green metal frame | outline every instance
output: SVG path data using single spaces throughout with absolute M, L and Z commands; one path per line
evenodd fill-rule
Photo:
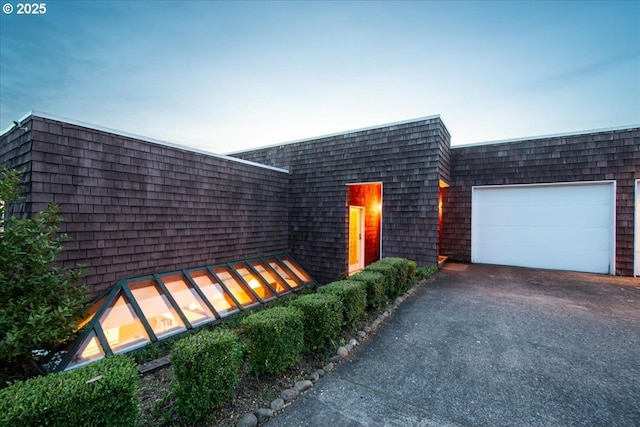
M 106 357 L 114 354 L 100 323 L 100 319 L 121 295 L 130 304 L 135 314 L 140 320 L 150 341 L 117 351 L 117 353 L 127 353 L 142 347 L 211 323 L 219 322 L 224 318 L 235 315 L 239 312 L 265 303 L 316 284 L 315 280 L 288 254 L 276 254 L 230 262 L 172 271 L 119 280 L 110 288 L 94 299 L 94 304 L 104 298 L 91 319 L 81 330 L 77 338 L 67 349 L 61 360 L 53 370 L 55 372 L 68 369 L 70 363 L 83 344 L 93 332 Z M 166 297 L 170 305 L 186 327 L 158 338 L 129 287 L 131 283 L 137 282 L 150 279 Z M 181 274 L 189 286 L 194 289 L 196 293 L 208 308 L 213 316 L 210 320 L 203 320 L 194 325 L 190 322 L 161 278 L 171 274 Z M 220 314 L 193 279 L 190 273 L 205 270 L 217 283 L 236 305 L 235 309 L 224 314 Z M 253 296 L 256 302 L 243 306 L 216 273 L 214 269 L 223 267 L 227 268 L 231 276 L 245 292 Z M 264 286 L 273 293 L 273 297 L 263 299 L 255 292 L 233 265 L 242 264 Z M 260 262 L 268 273 L 284 287 L 286 291 L 278 293 L 251 263 Z M 277 260 L 279 266 L 299 285 L 294 288 L 270 265 L 269 260 Z M 289 268 L 283 260 L 283 257 L 310 277 L 312 281 L 307 281 Z M 93 362 L 87 361 L 77 366 Z

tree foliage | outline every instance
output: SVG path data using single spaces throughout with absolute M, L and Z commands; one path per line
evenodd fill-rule
M 76 286 L 82 276 L 81 268 L 65 271 L 53 265 L 56 257 L 63 249 L 62 244 L 67 235 L 58 233 L 58 224 L 61 219 L 58 207 L 52 204 L 31 218 L 8 217 L 6 213 L 7 203 L 19 198 L 20 173 L 3 167 L 0 171 L 0 257 L 0 377 L 3 383 L 9 379 L 25 378 L 42 372 L 42 366 L 50 361 L 58 347 L 74 337 L 79 320 L 86 312 L 88 297 L 86 286 Z

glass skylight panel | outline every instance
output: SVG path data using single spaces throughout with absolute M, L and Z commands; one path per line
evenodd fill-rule
M 274 274 L 272 274 L 270 268 L 263 261 L 255 260 L 250 262 L 252 267 L 261 275 L 278 294 L 289 292 L 291 290 L 285 283 L 285 282 Z
M 236 263 L 233 267 L 242 277 L 243 279 L 259 297 L 263 300 L 268 300 L 274 298 L 275 296 L 272 290 L 267 286 L 263 282 L 260 277 L 256 277 L 253 272 L 250 271 L 246 263 Z
M 151 328 L 158 338 L 185 330 L 185 326 L 177 313 L 156 283 L 154 279 L 148 279 L 135 282 L 131 282 L 128 286 Z
M 216 318 L 204 302 L 198 293 L 188 282 L 182 273 L 175 273 L 161 276 L 160 278 L 169 292 L 176 302 L 180 309 L 191 325 L 196 325 Z
M 300 279 L 290 274 L 287 269 L 283 268 L 280 264 L 277 259 L 273 258 L 269 258 L 268 261 L 269 264 L 276 273 L 285 280 L 288 286 L 292 288 L 298 288 L 301 284 Z
M 227 267 L 218 267 L 214 269 L 215 274 L 222 280 L 224 285 L 233 295 L 238 302 L 244 307 L 254 304 L 258 302 L 254 295 L 249 292 L 241 283 L 234 278 L 229 268 Z
M 106 296 L 101 298 L 93 304 L 91 308 L 89 308 L 87 317 L 78 324 L 78 330 L 82 329 L 82 328 L 94 318 L 95 314 L 99 308 L 103 305 L 105 300 L 106 300 Z
M 114 353 L 144 345 L 151 342 L 140 320 L 135 313 L 129 301 L 121 293 L 111 307 L 107 308 L 100 318 L 99 322 L 103 332 L 107 339 L 108 344 Z
M 303 270 L 296 265 L 290 258 L 285 256 L 281 258 L 281 259 L 289 269 L 306 283 L 310 283 L 313 281 L 309 275 Z
M 67 366 L 69 368 L 77 367 L 92 361 L 96 361 L 104 357 L 105 353 L 97 338 L 95 331 L 91 331 L 91 332 L 82 344 Z
M 210 274 L 206 269 L 189 271 L 190 276 L 220 316 L 225 316 L 238 310 L 238 308 L 232 298 L 226 293 L 222 287 Z

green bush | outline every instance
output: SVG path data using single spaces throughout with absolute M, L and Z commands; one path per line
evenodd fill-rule
M 365 315 L 367 302 L 365 284 L 362 282 L 353 280 L 343 280 L 334 282 L 318 288 L 318 293 L 328 293 L 338 296 L 342 302 L 343 306 L 343 321 L 346 326 L 352 326 Z
M 275 307 L 256 312 L 243 319 L 241 324 L 246 337 L 248 358 L 251 369 L 258 374 L 267 373 L 278 373 L 295 364 L 299 359 L 304 345 L 303 332 L 303 315 L 301 311 L 292 307 Z
M 191 423 L 206 417 L 215 407 L 232 399 L 234 394 L 234 387 L 237 382 L 241 359 L 241 351 L 235 334 L 231 330 L 220 329 L 215 331 L 203 331 L 181 339 L 175 343 L 172 349 L 170 358 L 175 370 L 175 381 L 171 384 L 176 398 L 176 405 L 178 414 L 183 421 Z
M 407 266 L 408 264 L 408 277 L 410 281 L 413 281 L 413 278 L 414 280 L 417 269 L 417 264 L 415 261 L 409 260 Z
M 367 295 L 367 309 L 373 311 L 379 310 L 385 307 L 388 301 L 385 291 L 384 282 L 385 284 L 385 276 L 381 273 L 373 271 L 363 271 L 354 275 L 350 276 L 349 280 L 361 281 L 365 284 Z
M 8 202 L 19 199 L 19 172 L 0 167 L 0 200 L 6 203 L 0 203 L 0 383 L 4 384 L 6 380 L 21 379 L 43 373 L 41 366 L 46 365 L 56 356 L 54 349 L 74 338 L 78 320 L 83 317 L 89 301 L 86 286 L 76 286 L 82 275 L 81 269 L 64 271 L 52 265 L 62 249 L 66 235 L 58 233 L 58 223 L 62 219 L 56 206 L 51 204 L 42 212 L 38 212 L 31 218 L 6 217 Z
M 139 384 L 137 368 L 136 364 L 128 356 L 116 355 L 71 371 L 47 375 L 24 381 L 19 381 L 0 391 L 0 425 L 17 426 L 134 426 L 139 422 L 140 404 L 138 396 Z
M 438 267 L 436 266 L 431 266 L 427 267 L 422 267 L 418 268 L 416 272 L 416 276 L 417 280 L 422 280 L 427 278 L 434 274 L 438 271 Z
M 343 305 L 339 297 L 335 295 L 327 294 L 320 294 L 316 293 L 303 296 L 291 302 L 291 306 L 300 310 L 303 315 L 304 336 L 305 350 L 310 351 L 325 347 L 329 341 L 337 337 L 341 330 L 342 322 Z
M 397 272 L 395 268 L 390 264 L 384 263 L 380 260 L 371 264 L 364 269 L 365 272 L 376 272 L 382 274 L 384 277 L 383 286 L 384 292 L 388 299 L 392 299 L 401 294 L 401 284 L 397 280 L 396 274 Z
M 396 273 L 395 277 L 399 284 L 399 288 L 401 292 L 406 290 L 410 284 L 409 277 L 409 262 L 406 258 L 392 257 L 382 258 L 381 262 L 390 265 L 395 269 Z

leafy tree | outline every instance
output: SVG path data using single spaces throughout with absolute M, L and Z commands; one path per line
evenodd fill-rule
M 57 348 L 74 337 L 79 320 L 86 313 L 88 296 L 86 286 L 76 286 L 82 276 L 81 268 L 64 271 L 52 265 L 63 248 L 62 244 L 67 236 L 59 233 L 57 224 L 62 219 L 57 206 L 52 204 L 31 218 L 7 217 L 7 203 L 19 199 L 20 176 L 17 171 L 2 167 L 0 171 L 0 377 L 3 387 L 7 380 L 20 379 L 43 373 L 43 366 L 51 361 Z

